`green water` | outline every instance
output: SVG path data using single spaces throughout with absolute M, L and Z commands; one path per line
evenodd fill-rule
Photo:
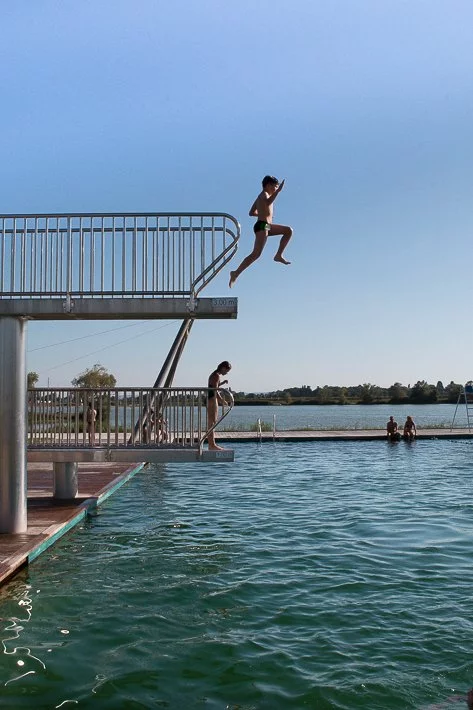
M 239 445 L 236 464 L 152 467 L 139 474 L 81 528 L 64 539 L 3 590 L 0 599 L 1 634 L 0 701 L 1 708 L 139 708 L 271 710 L 290 708 L 351 709 L 425 708 L 473 686 L 473 524 L 472 470 L 473 442 L 421 441 L 389 445 L 384 442 Z M 467 707 L 451 700 L 444 707 Z

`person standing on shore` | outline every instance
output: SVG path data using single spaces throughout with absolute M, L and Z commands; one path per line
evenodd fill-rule
M 238 268 L 230 273 L 229 287 L 232 288 L 236 280 L 244 270 L 260 257 L 265 246 L 268 236 L 282 235 L 277 252 L 274 257 L 274 261 L 287 265 L 291 263 L 284 258 L 283 253 L 292 235 L 293 231 L 291 227 L 283 225 L 273 224 L 273 205 L 274 201 L 283 188 L 285 180 L 280 183 L 276 177 L 267 175 L 263 178 L 262 185 L 263 189 L 256 199 L 249 211 L 249 216 L 255 216 L 257 220 L 254 226 L 255 240 L 253 250 L 249 255 L 245 257 Z
M 231 369 L 231 364 L 227 361 L 223 361 L 218 366 L 210 375 L 208 381 L 207 410 L 207 423 L 208 435 L 207 437 L 209 450 L 224 450 L 223 447 L 218 446 L 215 441 L 215 433 L 213 429 L 217 421 L 218 416 L 219 406 L 225 404 L 218 390 L 221 386 L 228 383 L 228 380 L 221 380 L 221 375 L 226 376 Z
M 86 413 L 86 420 L 89 446 L 95 446 L 95 428 L 96 424 L 97 412 L 94 408 L 91 401 L 89 402 Z

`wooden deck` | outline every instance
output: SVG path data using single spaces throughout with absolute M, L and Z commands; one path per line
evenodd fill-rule
M 141 469 L 143 464 L 99 464 L 79 464 L 79 495 L 71 501 L 58 501 L 53 498 L 53 475 L 52 464 L 28 464 L 28 499 L 27 503 L 28 527 L 26 534 L 4 534 L 0 535 L 0 585 L 6 581 L 20 569 L 33 560 L 69 530 L 75 526 L 87 515 L 87 511 L 100 504 Z

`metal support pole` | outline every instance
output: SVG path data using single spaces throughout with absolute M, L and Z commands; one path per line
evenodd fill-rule
M 54 478 L 54 499 L 71 499 L 76 497 L 78 493 L 78 462 L 54 462 L 53 466 Z
M 192 327 L 194 320 L 188 317 L 181 325 L 169 352 L 154 384 L 153 389 L 165 387 L 171 387 L 175 372 Z M 155 404 L 154 402 L 148 402 L 145 412 L 140 416 L 135 424 L 133 434 L 129 437 L 128 444 L 136 442 L 140 427 L 140 418 L 143 423 L 146 422 L 147 412 L 149 408 Z M 159 402 L 157 414 L 159 415 L 162 407 L 162 402 Z
M 0 317 L 0 495 L 0 533 L 23 533 L 27 531 L 27 486 L 26 461 L 26 321 L 20 318 Z

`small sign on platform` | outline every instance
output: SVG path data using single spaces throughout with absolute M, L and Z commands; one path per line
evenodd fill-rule
M 228 297 L 222 297 L 220 298 L 212 298 L 212 310 L 215 312 L 232 312 L 236 310 L 237 306 L 237 298 L 235 297 L 232 298 Z

